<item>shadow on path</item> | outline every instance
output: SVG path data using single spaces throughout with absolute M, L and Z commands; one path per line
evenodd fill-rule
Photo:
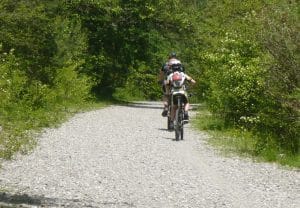
M 161 105 L 160 103 L 156 103 L 152 102 L 154 103 L 148 102 L 149 103 L 145 102 L 135 102 L 131 103 L 120 105 L 123 106 L 135 108 L 153 109 L 159 109 L 163 110 L 163 106 L 161 102 Z
M 7 204 L 7 207 L 11 207 L 13 205 L 22 205 L 20 204 L 34 205 L 38 206 L 42 205 L 42 199 L 39 197 L 31 197 L 25 194 L 21 195 L 14 195 L 8 194 L 4 192 L 1 192 L 0 195 L 0 203 L 1 203 L 0 207 L 4 207 L 5 204 Z
M 119 106 L 123 106 L 135 108 L 153 109 L 158 109 L 163 110 L 163 103 L 161 102 L 133 102 L 131 103 L 123 104 L 119 104 Z M 190 111 L 195 111 L 199 109 L 203 108 L 203 105 L 201 104 L 190 104 Z
M 158 130 L 163 131 L 173 132 L 173 130 L 169 130 L 165 128 L 158 128 Z
M 26 194 L 13 194 L 2 192 L 0 192 L 0 207 L 3 208 L 16 208 L 43 207 L 61 207 L 78 208 L 85 207 L 94 208 L 107 206 L 112 207 L 110 206 L 123 207 L 137 207 L 133 204 L 128 202 L 119 202 L 109 201 L 99 202 L 89 201 L 77 199 L 63 199 L 49 198 L 42 196 L 30 196 Z

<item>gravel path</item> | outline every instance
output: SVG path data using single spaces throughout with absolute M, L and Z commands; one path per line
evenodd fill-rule
M 174 133 L 166 131 L 166 120 L 160 116 L 162 103 L 149 102 L 128 106 L 114 106 L 99 110 L 77 115 L 57 129 L 46 130 L 40 137 L 38 146 L 33 153 L 25 156 L 19 156 L 15 160 L 3 162 L 0 174 L 0 186 L 5 188 L 0 195 L 0 206 L 6 204 L 13 204 L 19 207 L 136 207 L 201 207 L 205 208 L 216 207 L 258 208 L 269 207 L 300 208 L 300 172 L 283 169 L 271 164 L 259 163 L 254 163 L 249 160 L 236 158 L 227 158 L 220 155 L 206 144 L 207 136 L 203 133 L 194 131 L 188 124 L 185 133 L 186 139 L 178 142 L 174 141 Z

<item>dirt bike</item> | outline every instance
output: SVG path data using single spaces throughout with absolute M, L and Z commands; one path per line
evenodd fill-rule
M 168 110 L 168 127 L 169 131 L 174 129 L 171 129 L 171 112 L 175 105 L 177 107 L 174 120 L 175 139 L 177 140 L 177 141 L 181 139 L 182 141 L 184 134 L 184 124 L 186 123 L 184 119 L 185 111 L 185 103 L 187 103 L 188 96 L 186 91 L 187 89 L 186 81 L 186 77 L 184 73 L 177 71 L 176 71 L 171 75 L 170 80 L 171 82 L 169 103 Z M 192 79 L 188 80 L 191 81 Z
M 170 79 L 171 81 L 171 93 L 170 98 L 171 98 L 170 102 L 169 102 L 171 106 L 170 108 L 170 112 L 176 107 L 176 111 L 174 117 L 174 121 L 175 139 L 176 141 L 181 140 L 183 140 L 184 134 L 184 124 L 187 122 L 184 120 L 185 110 L 185 104 L 187 101 L 187 95 L 186 91 L 187 87 L 185 83 L 186 78 L 183 73 L 176 71 L 175 71 Z M 169 120 L 168 123 L 169 125 Z

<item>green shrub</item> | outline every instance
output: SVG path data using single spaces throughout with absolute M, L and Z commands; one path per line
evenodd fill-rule
M 73 64 L 57 70 L 57 74 L 55 79 L 54 80 L 54 87 L 48 97 L 48 102 L 60 105 L 67 107 L 70 104 L 78 104 L 83 102 L 90 97 L 90 92 L 93 82 L 91 82 L 89 78 L 87 76 L 78 74 L 78 72 L 76 72 L 77 65 Z
M 16 102 L 24 89 L 24 86 L 27 81 L 27 79 L 24 73 L 22 73 L 19 69 L 20 67 L 18 61 L 14 55 L 12 49 L 9 54 L 5 53 L 2 52 L 0 47 L 0 76 L 1 74 L 0 81 L 0 94 L 1 104 L 0 102 L 1 107 L 3 107 L 7 106 L 12 102 Z
M 243 118 L 247 118 L 247 120 L 244 119 L 244 123 L 252 123 L 260 107 L 260 103 L 264 100 L 264 72 L 261 64 L 262 60 L 260 56 L 264 55 L 259 52 L 258 46 L 234 36 L 233 37 L 228 34 L 226 38 L 221 41 L 221 47 L 214 53 L 209 53 L 205 54 L 205 58 L 211 68 L 208 70 L 207 75 L 210 81 L 210 92 L 208 96 L 208 101 L 210 109 L 214 112 L 223 116 L 224 119 L 228 122 L 236 123 Z
M 136 100 L 146 99 L 151 100 L 156 100 L 160 98 L 162 93 L 161 89 L 157 83 L 157 77 L 158 75 L 154 73 L 153 72 L 150 67 L 143 63 L 140 63 L 138 68 L 136 69 L 135 70 L 132 66 L 129 70 L 130 70 L 130 75 L 129 75 L 125 84 L 123 88 L 117 88 L 114 94 L 114 96 L 116 99 L 129 101 Z
M 220 43 L 220 47 L 213 53 L 207 53 L 203 56 L 210 68 L 205 75 L 209 77 L 209 84 L 208 105 L 214 114 L 221 116 L 227 125 L 238 126 L 255 132 L 259 135 L 257 145 L 257 152 L 265 152 L 265 148 L 270 152 L 272 148 L 279 150 L 290 152 L 294 154 L 299 153 L 299 126 L 298 113 L 283 101 L 289 100 L 283 92 L 278 91 L 277 84 L 268 82 L 269 74 L 268 68 L 273 64 L 272 58 L 267 54 L 257 45 L 249 41 L 245 41 L 242 37 L 232 34 L 228 34 Z

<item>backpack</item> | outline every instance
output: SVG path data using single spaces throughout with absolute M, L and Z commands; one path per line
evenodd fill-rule
M 182 73 L 181 73 L 177 71 L 173 73 L 172 78 L 172 86 L 175 88 L 181 88 L 183 86 L 185 78 Z

